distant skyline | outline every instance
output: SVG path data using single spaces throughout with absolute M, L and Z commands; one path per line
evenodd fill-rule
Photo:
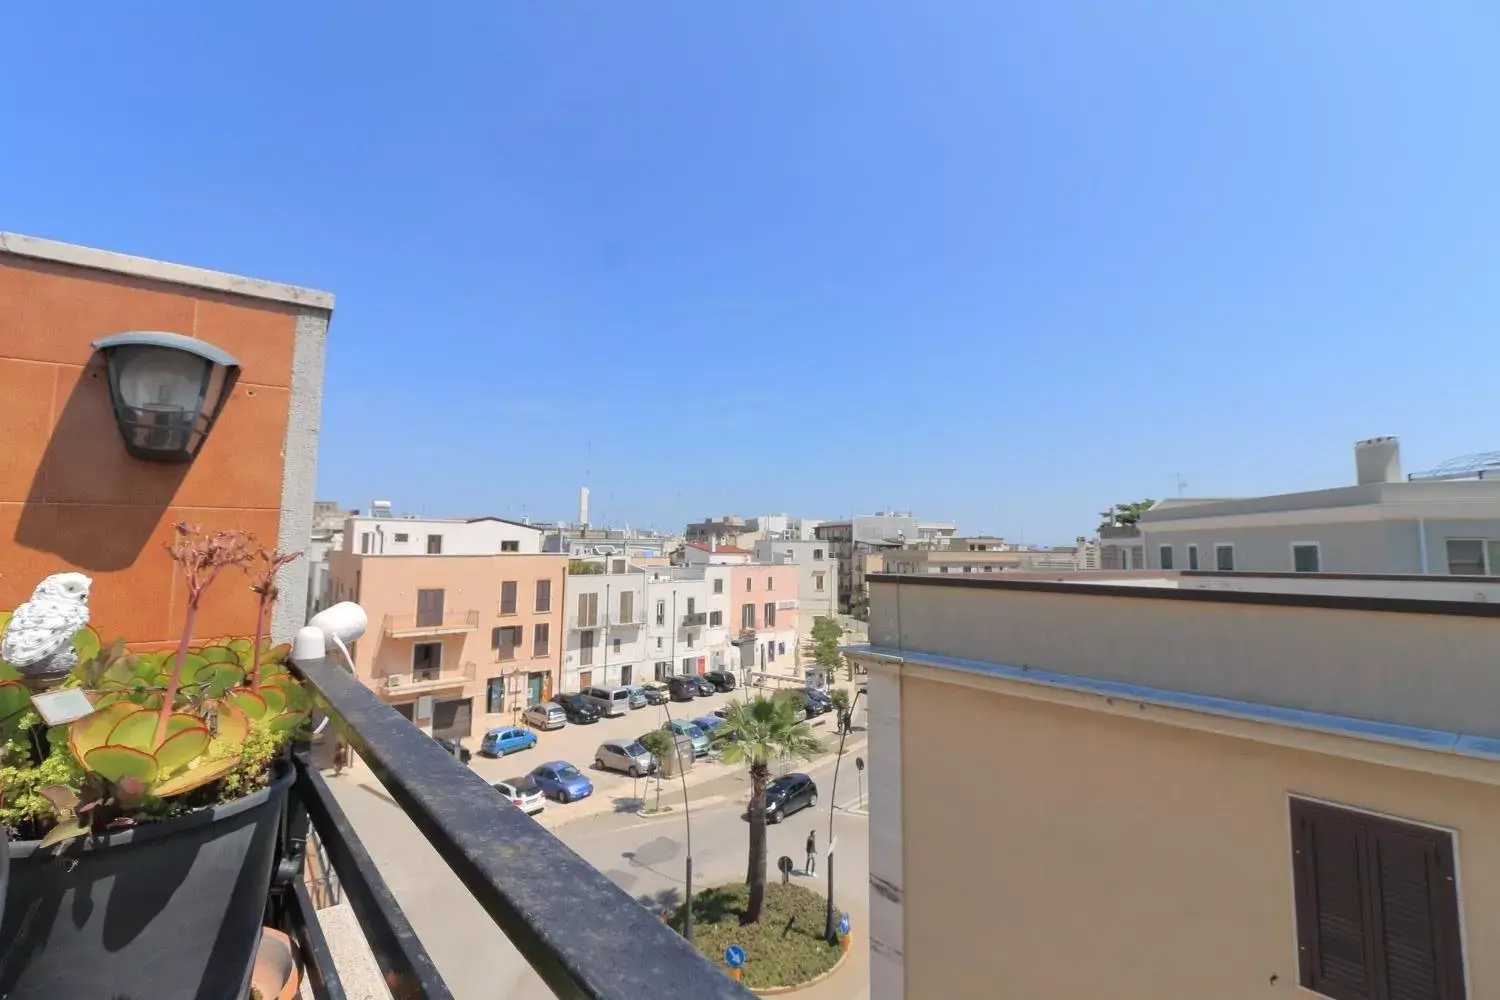
M 1177 494 L 1234 497 L 1350 484 L 1353 441 L 1399 435 L 1407 472 L 1500 444 L 1492 406 L 1500 219 L 1500 66 L 1492 56 L 1500 15 L 1495 4 L 1363 2 L 1145 5 L 1069 0 L 1032 5 L 841 0 L 756 5 L 659 0 L 643 6 L 458 2 L 428 7 L 265 3 L 247 7 L 169 3 L 26 5 L 8 13 L 0 229 L 328 289 L 337 295 L 326 373 L 317 495 L 361 508 L 377 497 L 412 511 L 571 518 L 580 484 L 592 487 L 594 520 L 671 529 L 712 514 L 785 512 L 826 518 L 893 507 L 1021 541 L 1066 545 L 1112 503 Z

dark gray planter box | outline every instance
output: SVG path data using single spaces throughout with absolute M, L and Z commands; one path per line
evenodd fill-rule
M 33 841 L 9 843 L 9 873 L 0 925 L 0 996 L 8 1000 L 145 1000 L 244 1000 L 266 907 L 281 818 L 292 775 L 288 772 L 266 788 L 238 801 L 73 845 L 59 858 Z

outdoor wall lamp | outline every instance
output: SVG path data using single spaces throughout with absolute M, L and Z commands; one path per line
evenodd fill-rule
M 160 332 L 126 332 L 102 338 L 91 345 L 105 356 L 112 407 L 128 453 L 137 458 L 158 462 L 181 463 L 191 461 L 208 436 L 239 376 L 240 365 L 232 355 L 206 342 L 179 334 Z

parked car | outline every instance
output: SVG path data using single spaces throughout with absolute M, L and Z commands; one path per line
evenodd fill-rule
M 654 756 L 637 741 L 617 741 L 603 742 L 596 751 L 595 764 L 598 768 L 626 773 L 635 778 L 642 777 L 653 772 L 657 765 Z
M 695 724 L 685 720 L 673 719 L 661 728 L 674 736 L 686 736 L 691 739 L 695 757 L 704 756 L 710 749 L 710 740 L 707 734 Z
M 535 781 L 529 775 L 507 779 L 492 784 L 495 790 L 529 815 L 536 815 L 545 809 L 545 795 Z
M 720 692 L 728 692 L 736 689 L 736 677 L 729 671 L 711 671 L 703 676 Z
M 464 764 L 468 764 L 472 756 L 472 752 L 467 748 L 462 746 L 461 742 L 439 737 L 433 738 L 444 750 Z
M 528 776 L 537 785 L 546 796 L 554 798 L 565 804 L 589 796 L 594 790 L 592 783 L 580 770 L 570 763 L 563 761 L 552 761 L 534 768 Z
M 775 779 L 768 784 L 766 794 L 766 814 L 769 823 L 780 823 L 789 815 L 802 809 L 816 807 L 818 799 L 817 786 L 810 777 L 801 773 L 793 773 Z
M 629 693 L 629 698 L 628 705 L 631 710 L 636 710 L 647 706 L 648 702 L 643 686 L 633 684 L 624 686 Z
M 729 708 L 728 704 L 714 709 L 712 713 L 713 716 L 722 720 L 727 719 Z
M 565 726 L 567 719 L 565 710 L 562 705 L 549 702 L 530 705 L 522 714 L 522 720 L 529 725 L 544 730 L 558 729 Z
M 592 704 L 605 716 L 613 717 L 627 715 L 629 708 L 630 692 L 627 688 L 619 686 L 590 686 L 583 689 L 580 697 Z
M 803 706 L 807 717 L 819 716 L 835 710 L 836 706 L 832 699 L 821 691 L 810 690 L 804 693 Z
M 714 732 L 725 724 L 725 720 L 717 715 L 706 715 L 692 719 L 693 724 L 698 726 L 712 740 Z
M 520 727 L 513 726 L 490 729 L 482 739 L 479 752 L 482 756 L 491 757 L 503 756 L 509 753 L 533 748 L 538 744 L 538 738 L 534 732 Z
M 590 699 L 580 694 L 575 694 L 567 701 L 561 704 L 566 716 L 567 722 L 575 724 L 589 724 L 598 722 L 603 714 L 602 710 Z
M 701 693 L 695 676 L 685 675 L 678 675 L 670 678 L 668 685 L 671 701 L 690 702 Z
M 656 684 L 647 684 L 639 686 L 647 704 L 652 705 L 663 705 L 669 701 L 670 695 L 667 688 Z
M 716 685 L 705 676 L 701 675 L 690 675 L 690 679 L 696 683 L 698 690 L 699 696 L 710 696 L 717 692 Z

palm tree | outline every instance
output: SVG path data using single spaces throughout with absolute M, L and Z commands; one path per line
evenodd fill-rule
M 752 788 L 749 812 L 750 822 L 749 851 L 746 882 L 749 887 L 749 896 L 742 923 L 755 923 L 760 917 L 765 893 L 767 870 L 765 799 L 772 761 L 782 757 L 808 761 L 823 751 L 822 743 L 805 722 L 798 721 L 799 700 L 795 693 L 788 692 L 771 697 L 759 696 L 749 701 L 735 701 L 728 706 L 724 724 L 715 731 L 714 738 L 721 750 L 721 759 L 727 764 L 748 763 Z

